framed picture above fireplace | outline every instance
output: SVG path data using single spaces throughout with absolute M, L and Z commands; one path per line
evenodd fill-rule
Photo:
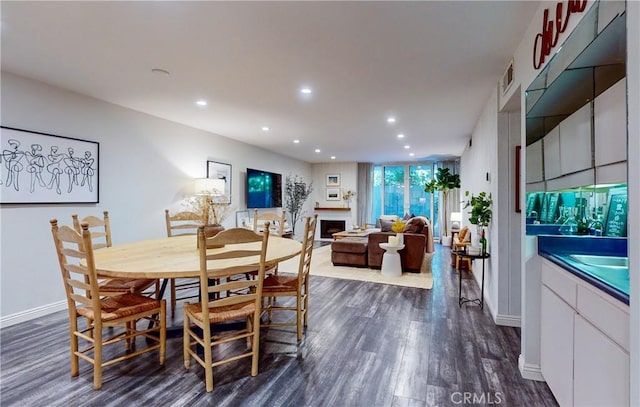
M 325 199 L 328 201 L 339 201 L 341 198 L 341 192 L 340 188 L 326 188 L 326 194 Z
M 338 173 L 334 173 L 332 174 L 326 174 L 326 187 L 335 187 L 340 186 L 340 174 Z

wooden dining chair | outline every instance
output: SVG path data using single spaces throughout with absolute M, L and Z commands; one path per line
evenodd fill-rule
M 282 215 L 272 212 L 265 212 L 259 214 L 257 209 L 254 209 L 254 223 L 253 230 L 257 233 L 262 231 L 261 227 L 263 226 L 265 222 L 270 222 L 271 227 L 269 228 L 270 234 L 277 236 L 283 236 L 286 219 L 286 212 L 282 211 Z
M 189 235 L 196 235 L 199 226 L 203 225 L 202 215 L 191 211 L 183 211 L 171 215 L 168 209 L 165 209 L 165 217 L 167 236 L 171 237 Z M 174 317 L 177 303 L 177 301 L 190 299 L 199 298 L 199 279 L 180 278 L 182 279 L 170 279 L 170 296 L 171 316 Z
M 67 299 L 70 326 L 69 331 L 71 342 L 71 376 L 79 376 L 79 357 L 93 365 L 93 388 L 97 390 L 102 387 L 102 368 L 159 348 L 160 365 L 164 364 L 166 348 L 166 305 L 164 300 L 159 300 L 128 292 L 116 295 L 102 296 L 95 267 L 91 234 L 88 223 L 81 223 L 81 233 L 68 226 L 58 226 L 57 219 L 52 219 L 50 223 Z M 126 346 L 126 353 L 106 360 L 105 347 L 124 341 Z M 134 349 L 134 342 L 139 335 L 152 342 L 141 350 Z M 156 325 L 149 329 L 137 330 L 137 321 L 142 319 L 150 320 Z M 103 328 L 115 328 L 121 327 L 108 337 L 103 336 Z M 82 317 L 87 319 L 87 326 L 84 330 L 78 327 L 78 319 Z M 88 342 L 87 346 L 81 348 L 79 339 Z
M 268 315 L 268 322 L 261 327 L 286 326 L 297 326 L 297 341 L 302 340 L 303 329 L 307 327 L 308 321 L 309 281 L 309 274 L 311 263 L 316 225 L 317 223 L 317 213 L 312 217 L 306 217 L 302 246 L 302 250 L 298 267 L 298 272 L 294 275 L 281 273 L 277 275 L 273 274 L 266 277 L 263 288 L 262 294 L 265 300 L 263 309 Z M 275 322 L 272 321 L 272 313 L 275 311 L 295 311 L 296 315 L 295 321 Z M 287 305 L 286 301 L 283 305 L 277 305 L 273 299 L 279 297 L 295 297 L 296 301 L 295 306 Z
M 237 228 L 225 230 L 210 238 L 205 236 L 204 227 L 200 227 L 198 231 L 200 270 L 201 302 L 193 304 L 186 303 L 184 307 L 184 366 L 189 369 L 191 356 L 205 369 L 206 392 L 211 392 L 214 386 L 213 367 L 247 357 L 252 357 L 251 375 L 256 376 L 258 372 L 261 296 L 265 271 L 265 263 L 269 233 L 258 235 L 252 231 L 242 228 Z M 242 353 L 213 362 L 212 346 L 242 339 L 246 339 L 249 350 Z M 239 321 L 241 327 L 213 335 L 211 325 L 230 321 Z M 229 277 L 258 269 L 258 273 L 248 279 L 228 280 Z M 233 259 L 252 256 L 256 260 L 248 265 L 234 265 Z M 209 247 L 245 244 L 233 250 L 209 249 Z M 204 348 L 203 358 L 196 350 L 197 344 Z M 257 243 L 248 247 L 245 243 Z
M 158 297 L 160 288 L 158 279 L 138 279 L 116 278 L 106 278 L 98 276 L 99 280 L 100 292 L 104 295 L 115 295 L 127 292 L 136 293 L 141 293 L 153 286 L 154 290 L 145 295 Z M 78 233 L 82 233 L 81 226 L 82 223 L 86 223 L 91 233 L 92 247 L 95 250 L 110 247 L 112 246 L 112 239 L 110 223 L 108 211 L 103 211 L 103 219 L 92 215 L 79 219 L 78 214 L 72 214 L 73 227 Z M 82 250 L 82 247 L 78 247 Z

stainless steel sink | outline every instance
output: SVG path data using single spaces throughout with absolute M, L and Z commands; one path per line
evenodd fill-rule
M 621 269 L 628 268 L 628 257 L 609 256 L 587 255 L 579 255 L 569 255 L 574 260 L 590 266 L 599 267 L 604 267 L 608 268 Z

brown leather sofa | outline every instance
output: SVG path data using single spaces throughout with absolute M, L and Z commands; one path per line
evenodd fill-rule
M 404 242 L 405 248 L 399 251 L 403 271 L 415 272 L 420 273 L 426 249 L 427 237 L 421 233 L 404 233 Z M 379 244 L 388 242 L 388 236 L 395 236 L 396 234 L 392 232 L 376 232 L 368 235 L 368 248 L 367 252 L 368 262 L 368 267 L 377 269 L 381 268 L 383 254 L 385 253 L 385 250 L 381 249 Z
M 331 255 L 332 263 L 337 266 L 348 266 L 381 268 L 382 258 L 385 251 L 381 249 L 379 243 L 387 243 L 389 236 L 396 236 L 394 232 L 374 232 L 365 237 L 348 237 L 332 242 L 332 251 Z M 399 251 L 403 270 L 411 272 L 420 272 L 425 253 L 433 252 L 432 234 L 430 230 L 430 222 L 417 219 L 407 221 L 407 232 L 403 232 L 405 249 Z

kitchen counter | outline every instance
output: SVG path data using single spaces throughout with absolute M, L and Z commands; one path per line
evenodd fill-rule
M 627 258 L 627 238 L 621 238 L 582 236 L 560 236 L 538 235 L 538 254 L 576 276 L 624 303 L 629 305 L 629 272 Z

